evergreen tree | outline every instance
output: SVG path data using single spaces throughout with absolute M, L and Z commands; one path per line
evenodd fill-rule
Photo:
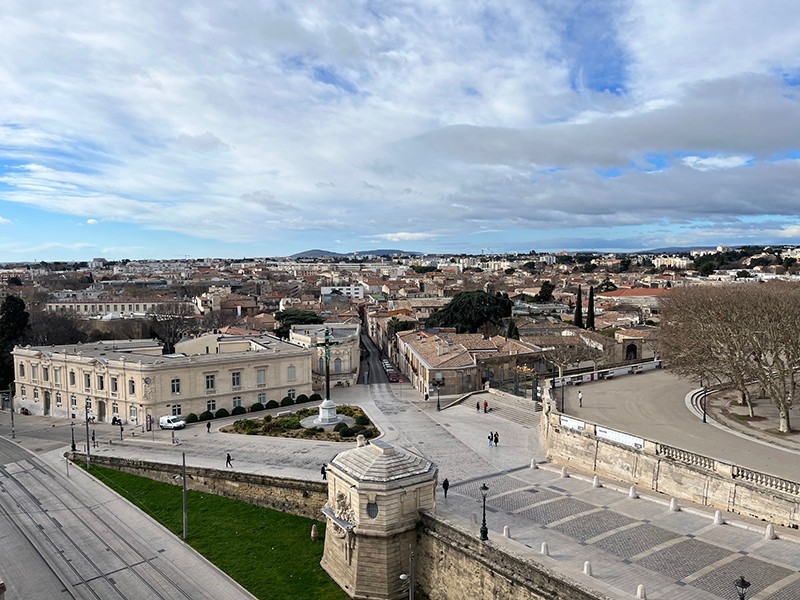
M 17 296 L 8 295 L 0 306 L 0 390 L 5 390 L 14 381 L 14 369 L 12 351 L 16 343 L 21 343 L 28 329 L 29 314 L 25 309 L 25 302 Z
M 515 323 L 512 318 L 509 323 L 506 335 L 507 339 L 512 339 L 519 340 L 520 336 L 519 331 Z
M 590 286 L 588 301 L 586 328 L 590 330 L 595 330 L 595 320 L 594 297 L 594 290 L 593 286 Z
M 580 328 L 584 328 L 582 309 L 582 293 L 581 286 L 579 285 L 576 298 L 576 304 L 575 309 L 574 322 L 575 326 Z
M 502 326 L 503 319 L 511 316 L 513 303 L 508 297 L 498 294 L 494 295 L 481 291 L 461 292 L 455 295 L 447 305 L 434 313 L 426 320 L 426 327 L 454 327 L 458 333 L 476 333 L 483 325 L 488 324 L 496 326 Z

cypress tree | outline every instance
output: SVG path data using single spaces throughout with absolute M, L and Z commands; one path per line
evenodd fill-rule
M 581 286 L 579 285 L 576 298 L 576 303 L 574 321 L 575 326 L 580 328 L 584 328 L 583 320 L 582 307 L 582 293 Z
M 594 293 L 593 286 L 590 286 L 588 301 L 586 328 L 591 330 L 595 330 L 595 323 L 594 300 Z

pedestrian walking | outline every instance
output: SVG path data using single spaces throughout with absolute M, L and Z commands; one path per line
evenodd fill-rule
M 207 430 L 207 433 L 210 433 L 211 425 L 210 421 L 208 421 L 206 426 Z
M 491 447 L 492 447 L 494 439 L 494 436 L 491 430 L 488 436 L 488 446 Z
M 449 490 L 449 482 L 448 478 L 445 478 L 442 483 L 442 485 L 444 493 L 444 497 L 447 498 L 448 488 Z
M 320 470 L 322 476 L 322 480 L 325 481 L 327 480 L 327 467 L 326 463 L 323 463 Z
M 487 413 L 488 407 L 488 401 L 484 400 L 483 405 L 483 409 L 484 413 Z
M 476 411 L 479 412 L 480 412 L 480 401 L 476 401 Z
M 579 407 L 582 407 L 583 396 L 582 391 L 579 391 L 578 393 Z
M 424 399 L 426 402 L 429 401 L 429 395 L 430 394 L 426 393 L 425 392 Z
M 499 433 L 497 432 L 495 432 L 493 438 L 495 446 L 495 447 L 499 446 Z
M 232 468 L 232 458 L 230 454 L 231 453 L 227 453 L 226 458 L 226 467 L 228 467 Z

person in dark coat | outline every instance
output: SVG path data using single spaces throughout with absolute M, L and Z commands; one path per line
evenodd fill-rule
M 442 483 L 442 485 L 444 493 L 444 497 L 447 498 L 447 495 L 449 487 L 449 479 L 445 478 Z
M 497 432 L 495 432 L 493 437 L 494 443 L 496 447 L 499 445 L 499 433 Z
M 480 401 L 476 401 L 476 411 L 479 412 L 480 412 Z
M 488 436 L 488 445 L 490 448 L 493 444 L 494 436 L 491 430 Z
M 207 433 L 210 433 L 211 425 L 210 421 L 208 421 L 207 424 L 206 429 L 207 427 Z
M 226 467 L 231 467 L 232 469 L 232 458 L 230 454 L 231 453 L 227 453 L 226 458 Z
M 322 480 L 325 481 L 327 480 L 327 464 L 323 463 L 320 470 L 322 476 Z

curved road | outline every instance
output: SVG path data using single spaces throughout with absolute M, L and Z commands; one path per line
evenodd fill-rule
M 705 424 L 686 408 L 685 395 L 697 388 L 696 384 L 679 378 L 664 369 L 565 388 L 565 412 L 569 415 L 648 439 L 714 458 L 723 462 L 749 468 L 793 481 L 800 481 L 800 464 L 796 451 L 770 446 L 738 436 L 728 430 Z M 579 409 L 577 395 L 579 391 L 583 391 L 583 407 Z M 561 390 L 555 391 L 560 404 Z

